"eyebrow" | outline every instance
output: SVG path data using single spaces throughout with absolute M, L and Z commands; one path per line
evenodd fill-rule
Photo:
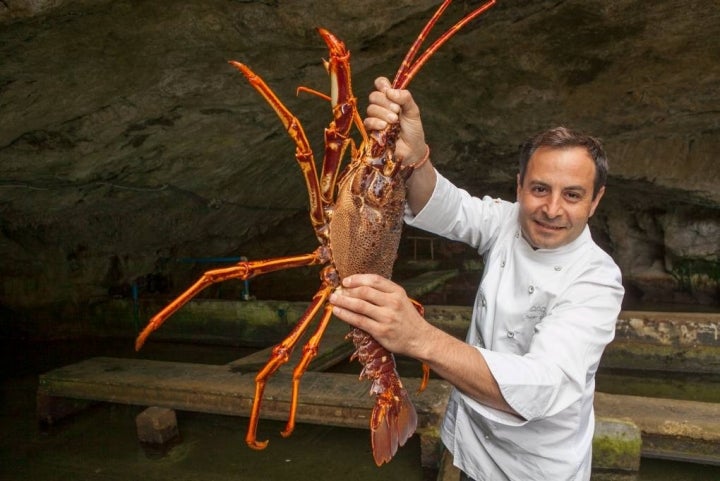
M 588 189 L 581 185 L 573 185 L 567 186 L 562 188 L 562 191 L 573 191 L 580 192 L 584 194 L 588 192 Z M 536 180 L 530 180 L 529 183 L 530 186 L 538 186 L 545 187 L 550 189 L 552 185 L 544 181 Z
M 587 190 L 584 186 L 578 185 L 576 186 L 568 186 L 563 188 L 563 190 L 567 191 L 568 190 L 583 192 L 583 193 L 587 192 Z

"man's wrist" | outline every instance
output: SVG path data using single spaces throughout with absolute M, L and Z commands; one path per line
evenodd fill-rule
M 426 144 L 426 150 L 424 156 L 419 160 L 409 165 L 415 170 L 422 168 L 428 161 L 430 156 L 430 149 L 429 145 Z

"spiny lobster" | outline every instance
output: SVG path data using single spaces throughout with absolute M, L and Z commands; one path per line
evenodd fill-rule
M 349 53 L 343 42 L 327 30 L 319 28 L 318 32 L 329 48 L 329 60 L 324 62 L 331 81 L 331 92 L 329 96 L 305 87 L 299 88 L 330 101 L 334 118 L 325 130 L 325 150 L 319 177 L 311 147 L 301 124 L 258 75 L 241 62 L 230 61 L 274 109 L 296 146 L 296 160 L 302 171 L 308 190 L 311 222 L 320 246 L 309 254 L 254 261 L 242 261 L 230 267 L 209 270 L 199 280 L 152 318 L 136 340 L 136 350 L 140 349 L 151 332 L 159 328 L 166 319 L 207 286 L 230 279 L 244 280 L 278 270 L 313 265 L 325 265 L 320 274 L 321 285 L 307 309 L 286 338 L 273 348 L 269 361 L 255 378 L 256 387 L 246 440 L 251 449 L 264 449 L 268 442 L 256 440 L 261 402 L 267 380 L 284 364 L 316 315 L 322 310 L 318 326 L 304 347 L 301 359 L 293 372 L 292 396 L 288 422 L 282 436 L 289 436 L 294 430 L 300 380 L 311 360 L 316 356 L 321 338 L 331 318 L 332 308 L 326 300 L 339 285 L 342 278 L 355 273 L 375 273 L 390 278 L 401 235 L 406 192 L 405 181 L 412 174 L 413 165 L 403 165 L 403 159 L 395 157 L 394 146 L 400 130 L 397 123 L 381 131 L 367 133 L 364 129 L 351 88 Z M 417 423 L 416 411 L 397 373 L 393 355 L 366 333 L 354 328 L 348 336 L 355 344 L 354 356 L 364 365 L 360 377 L 373 381 L 370 391 L 376 398 L 370 422 L 373 457 L 378 466 L 391 460 L 397 450 L 415 431 Z M 407 53 L 393 81 L 393 88 L 405 88 L 431 56 L 456 32 L 497 3 L 492 0 L 471 11 L 417 56 L 422 43 L 452 0 L 445 0 L 429 20 Z M 357 148 L 349 134 L 355 124 L 362 137 L 362 144 Z M 345 151 L 350 145 L 353 158 L 341 173 L 340 168 Z M 425 367 L 421 390 L 426 385 L 429 372 Z

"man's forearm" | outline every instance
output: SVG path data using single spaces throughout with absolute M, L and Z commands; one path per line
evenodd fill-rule
M 432 343 L 421 348 L 418 352 L 417 358 L 426 364 L 439 375 L 464 393 L 477 401 L 490 407 L 516 415 L 519 415 L 506 401 L 502 395 L 498 385 L 481 352 L 470 345 L 432 326 L 438 331 L 426 339 L 432 339 Z
M 407 199 L 408 205 L 414 216 L 418 214 L 428 202 L 434 190 L 436 182 L 436 173 L 429 160 L 419 168 L 414 170 L 407 182 Z

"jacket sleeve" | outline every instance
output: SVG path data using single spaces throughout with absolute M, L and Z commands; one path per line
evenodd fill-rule
M 503 220 L 509 215 L 517 215 L 512 203 L 498 199 L 493 199 L 488 196 L 481 198 L 471 196 L 468 192 L 456 186 L 437 172 L 437 180 L 434 192 L 425 207 L 414 217 L 410 211 L 406 211 L 405 220 L 407 224 L 453 240 L 463 242 L 470 245 L 483 253 L 495 239 Z
M 529 351 L 522 355 L 479 348 L 496 380 L 505 399 L 526 421 L 550 417 L 566 409 L 581 399 L 592 394 L 595 374 L 605 347 L 612 341 L 624 291 L 621 282 L 620 272 L 616 265 L 609 259 L 591 262 L 584 273 L 570 283 L 568 289 L 552 305 L 547 315 L 536 325 Z M 500 422 L 518 424 L 518 419 L 514 420 L 476 403 L 471 403 L 478 410 Z

